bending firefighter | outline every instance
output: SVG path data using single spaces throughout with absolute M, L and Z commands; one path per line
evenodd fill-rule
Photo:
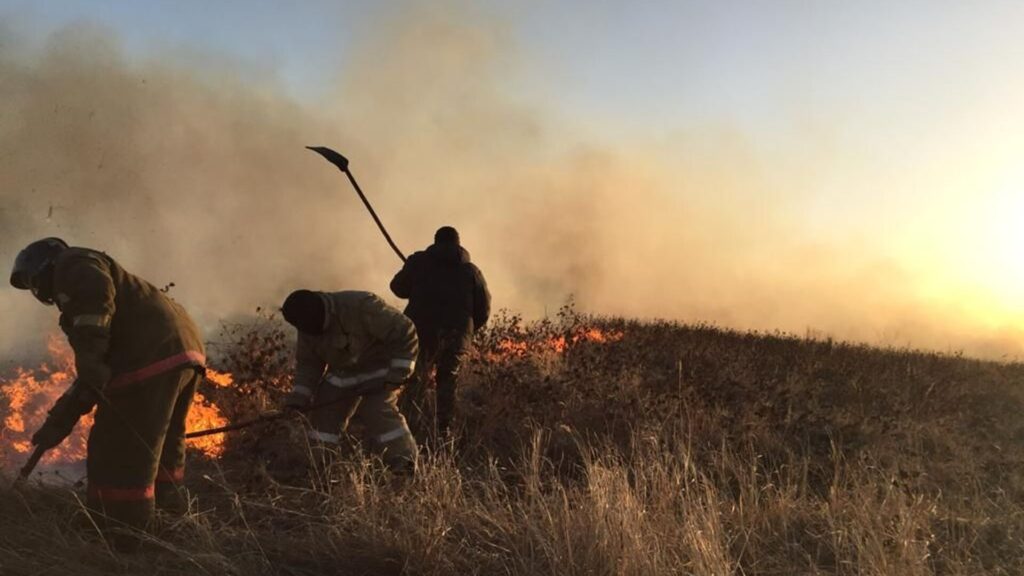
M 418 438 L 446 436 L 455 417 L 458 372 L 470 345 L 474 331 L 484 326 L 489 318 L 491 299 L 482 273 L 471 261 L 469 253 L 460 244 L 459 234 L 454 228 L 446 226 L 436 230 L 433 245 L 410 256 L 401 270 L 394 277 L 389 286 L 395 295 L 410 300 L 405 311 L 415 324 L 421 345 L 417 376 L 403 396 L 403 412 L 410 417 Z M 429 409 L 426 394 L 430 374 L 436 366 L 436 412 Z
M 403 417 L 397 407 L 397 398 L 401 387 L 413 372 L 418 348 L 417 336 L 412 322 L 399 311 L 370 292 L 346 291 L 329 293 L 298 290 L 288 296 L 282 307 L 283 318 L 298 330 L 294 387 L 285 401 L 286 408 L 308 408 L 311 404 L 309 437 L 322 448 L 334 448 L 338 443 L 351 418 L 356 414 L 365 425 L 368 444 L 393 472 L 408 474 L 415 472 L 416 444 Z
M 77 380 L 56 402 L 42 428 L 32 438 L 32 443 L 44 448 L 54 448 L 68 436 L 81 416 L 96 407 L 94 424 L 89 434 L 87 460 L 88 488 L 87 505 L 101 527 L 124 526 L 141 529 L 149 526 L 155 505 L 173 512 L 184 512 L 188 502 L 180 487 L 184 477 L 186 416 L 205 364 L 204 347 L 198 330 L 184 310 L 149 283 L 129 273 L 106 254 L 86 248 L 70 247 L 61 239 L 49 238 L 31 243 L 17 256 L 9 282 L 16 288 L 30 290 L 44 305 L 56 304 L 61 313 L 59 322 L 74 352 Z

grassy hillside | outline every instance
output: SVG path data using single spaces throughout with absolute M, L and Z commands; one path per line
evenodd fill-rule
M 221 461 L 192 461 L 187 481 L 194 497 L 193 512 L 183 519 L 166 519 L 145 552 L 127 556 L 109 552 L 82 518 L 74 491 L 34 486 L 18 491 L 0 487 L 0 574 L 28 574 L 623 574 L 771 575 L 784 574 L 1024 574 L 1024 367 L 907 351 L 886 350 L 772 334 L 736 333 L 711 327 L 585 318 L 565 309 L 555 321 L 525 325 L 515 317 L 501 316 L 481 339 L 463 380 L 463 428 L 455 450 L 425 456 L 417 479 L 402 484 L 352 449 L 330 463 L 307 464 L 300 435 L 288 426 L 269 426 L 232 435 Z M 234 419 L 275 403 L 287 382 L 287 339 L 271 320 L 226 329 L 220 352 L 222 366 L 236 375 L 235 388 L 205 390 Z

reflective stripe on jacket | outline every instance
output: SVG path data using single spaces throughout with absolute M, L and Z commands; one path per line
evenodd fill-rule
M 122 388 L 184 365 L 205 365 L 205 352 L 200 332 L 183 308 L 147 282 L 127 272 L 109 256 L 97 251 L 78 247 L 65 250 L 56 260 L 54 272 L 54 290 L 61 313 L 60 324 L 74 352 L 79 380 L 97 390 Z
M 379 381 L 399 384 L 412 374 L 418 350 L 418 342 L 413 324 L 401 311 L 389 305 L 374 293 L 358 291 L 323 293 L 329 319 L 326 332 L 320 336 L 299 333 L 296 352 L 296 371 L 293 393 L 305 396 L 312 395 L 322 379 L 328 384 L 340 387 L 356 386 Z

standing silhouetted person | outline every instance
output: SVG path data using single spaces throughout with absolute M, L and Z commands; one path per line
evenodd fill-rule
M 390 287 L 395 295 L 409 300 L 405 313 L 413 320 L 419 336 L 420 350 L 416 376 L 402 395 L 402 410 L 411 421 L 414 433 L 422 439 L 435 431 L 442 437 L 447 436 L 455 415 L 457 376 L 475 330 L 486 325 L 490 312 L 490 296 L 482 273 L 471 261 L 468 251 L 461 247 L 458 231 L 446 225 L 436 231 L 433 245 L 412 255 L 391 282 Z M 431 372 L 436 367 L 436 411 L 429 410 L 426 393 Z

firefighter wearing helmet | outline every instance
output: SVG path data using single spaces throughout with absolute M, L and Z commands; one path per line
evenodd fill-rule
M 59 238 L 45 238 L 29 245 L 17 255 L 9 282 L 17 289 L 30 290 L 39 301 L 60 308 L 60 325 L 74 351 L 77 380 L 54 405 L 44 425 L 32 438 L 33 444 L 47 449 L 59 445 L 70 433 L 82 415 L 96 408 L 94 424 L 89 433 L 87 461 L 87 506 L 103 529 L 122 527 L 144 529 L 150 524 L 155 506 L 181 513 L 188 505 L 180 485 L 184 477 L 186 416 L 206 362 L 200 332 L 184 310 L 151 284 L 127 272 L 108 255 L 88 248 L 70 247 Z M 131 546 L 138 541 L 128 536 L 116 540 Z
M 401 475 L 415 472 L 417 445 L 397 405 L 399 390 L 414 371 L 418 342 L 414 326 L 408 318 L 373 293 L 360 291 L 322 292 L 298 290 L 289 295 L 281 307 L 284 319 L 297 329 L 296 367 L 293 389 L 284 402 L 287 409 L 311 410 L 309 436 L 322 453 L 329 453 L 340 441 L 350 419 L 356 414 L 365 426 L 366 444 L 381 457 L 390 470 Z

